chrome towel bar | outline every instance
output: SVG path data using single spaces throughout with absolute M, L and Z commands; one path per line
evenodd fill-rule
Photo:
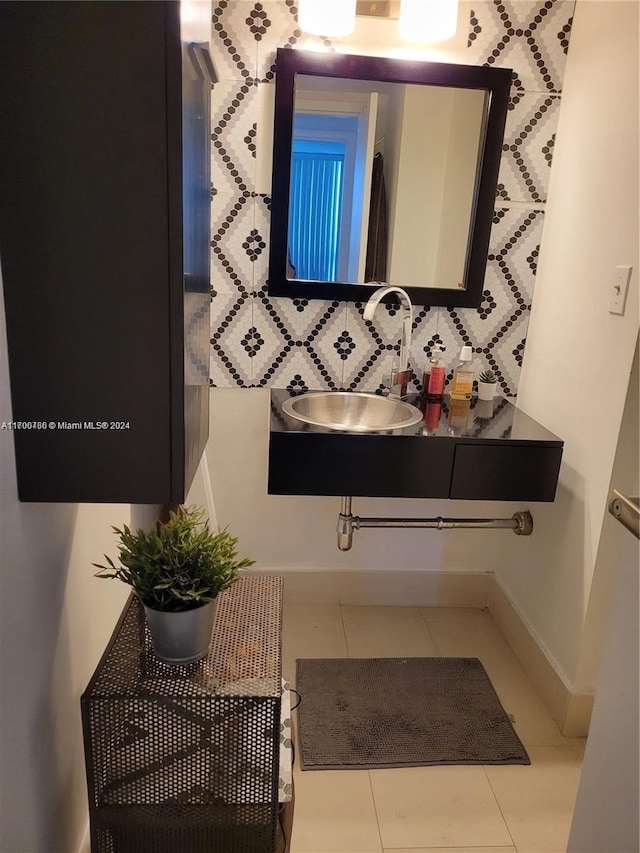
M 516 512 L 511 518 L 445 518 L 441 517 L 429 518 L 384 518 L 354 516 L 351 511 L 352 507 L 352 496 L 342 496 L 341 501 L 341 510 L 338 518 L 337 533 L 337 540 L 338 548 L 342 551 L 350 551 L 353 540 L 353 531 L 363 528 L 429 528 L 438 530 L 463 528 L 486 529 L 511 529 L 517 535 L 531 535 L 533 528 L 533 520 L 529 511 Z

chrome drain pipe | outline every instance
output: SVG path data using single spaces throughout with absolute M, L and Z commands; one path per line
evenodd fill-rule
M 352 497 L 344 495 L 341 499 L 341 510 L 338 518 L 337 533 L 337 542 L 339 550 L 344 551 L 351 550 L 353 538 L 354 518 L 351 512 Z
M 515 512 L 511 518 L 495 518 L 491 519 L 473 518 L 388 518 L 362 517 L 351 515 L 352 499 L 349 495 L 341 498 L 341 509 L 338 520 L 337 533 L 337 542 L 339 550 L 346 551 L 351 550 L 353 538 L 353 531 L 363 528 L 429 528 L 438 530 L 463 528 L 482 529 L 511 529 L 517 535 L 531 536 L 533 528 L 533 520 L 530 511 Z

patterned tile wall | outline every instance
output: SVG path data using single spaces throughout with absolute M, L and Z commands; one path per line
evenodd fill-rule
M 393 306 L 378 309 L 374 325 L 362 319 L 362 304 L 272 297 L 267 288 L 270 198 L 256 191 L 256 147 L 259 83 L 273 82 L 276 48 L 297 45 L 302 39 L 294 0 L 213 0 L 212 47 L 220 79 L 212 91 L 212 275 L 211 384 L 220 387 L 379 390 L 399 341 L 400 323 Z M 416 306 L 411 356 L 418 389 L 422 371 L 435 341 L 445 344 L 448 363 L 454 365 L 462 343 L 473 345 L 477 368 L 491 367 L 497 372 L 503 394 L 512 395 L 517 392 L 533 290 L 573 9 L 575 0 L 476 0 L 467 18 L 468 35 L 464 49 L 449 52 L 450 61 L 478 65 L 496 65 L 513 68 L 514 72 L 482 305 L 476 310 Z M 329 39 L 316 39 L 331 48 Z

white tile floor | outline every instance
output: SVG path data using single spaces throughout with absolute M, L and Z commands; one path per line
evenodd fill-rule
M 295 687 L 295 658 L 318 657 L 470 656 L 480 658 L 507 712 L 515 716 L 515 728 L 531 757 L 531 766 L 449 766 L 363 771 L 301 771 L 294 767 L 296 798 L 291 853 L 453 853 L 561 853 L 565 852 L 584 750 L 584 740 L 563 738 L 489 613 L 475 609 L 318 605 L 286 605 L 284 610 L 283 647 L 283 672 Z

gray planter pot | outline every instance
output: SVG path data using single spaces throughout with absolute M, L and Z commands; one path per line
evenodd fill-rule
M 191 663 L 206 656 L 209 649 L 215 617 L 217 599 L 195 609 L 183 612 L 162 612 L 144 606 L 146 617 L 150 630 L 154 652 L 157 658 L 166 663 L 175 665 Z

